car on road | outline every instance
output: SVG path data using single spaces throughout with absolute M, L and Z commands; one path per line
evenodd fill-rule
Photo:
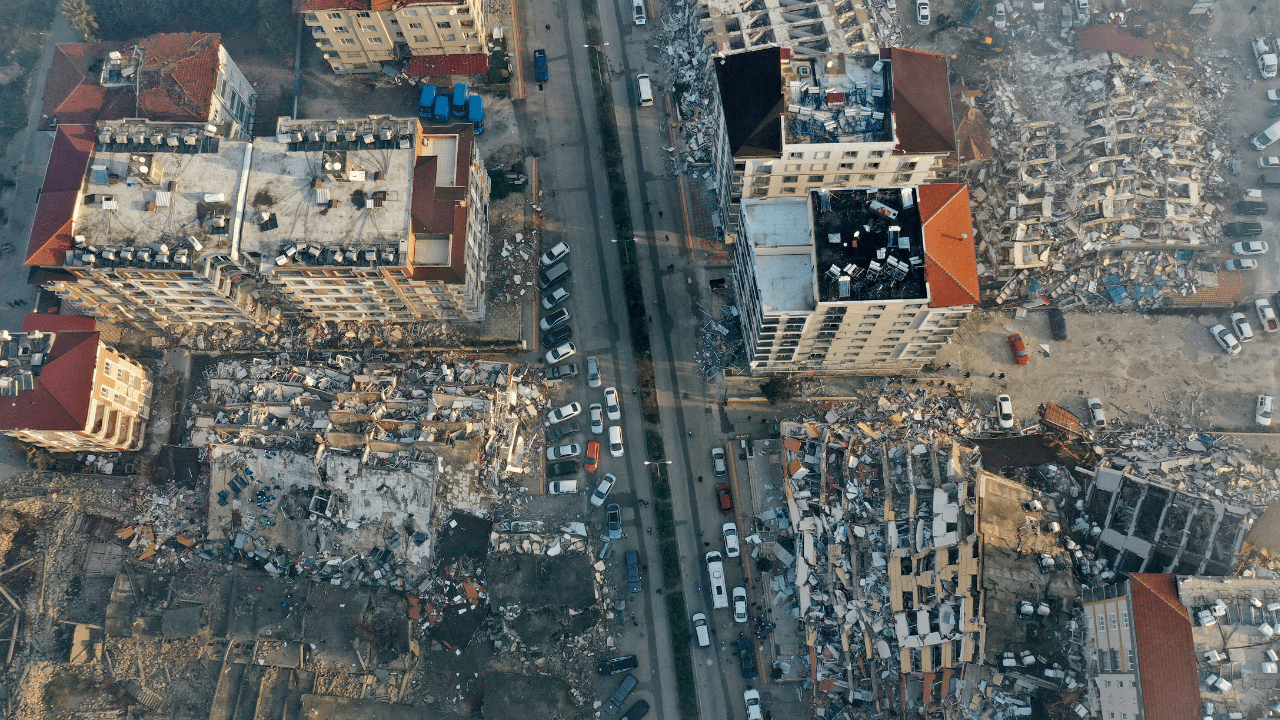
M 1250 255 L 1258 255 L 1267 253 L 1269 249 L 1268 243 L 1264 241 L 1238 241 L 1231 246 L 1232 252 L 1237 255 L 1247 256 Z
M 548 331 L 570 321 L 570 311 L 566 308 L 561 308 L 549 313 L 542 318 L 539 324 L 541 330 Z
M 591 433 L 596 435 L 603 434 L 604 428 L 602 418 L 603 412 L 600 403 L 590 404 L 589 413 Z
M 605 409 L 607 417 L 610 421 L 616 421 L 620 420 L 621 414 L 618 393 L 615 387 L 610 386 L 604 390 L 605 405 Z
M 1253 270 L 1258 267 L 1257 261 L 1250 258 L 1232 258 L 1223 263 L 1224 270 L 1231 271 L 1238 271 Z
M 633 593 L 642 591 L 642 581 L 639 560 L 637 551 L 632 550 L 625 553 L 625 564 L 627 575 L 627 583 L 629 592 Z
M 536 49 L 533 55 L 533 61 L 535 73 L 535 81 L 538 83 L 544 83 L 549 81 L 549 73 L 547 63 L 547 58 L 545 49 Z
M 1014 427 L 1014 419 L 1013 408 L 1010 397 L 1006 394 L 1000 394 L 996 400 L 996 405 L 999 427 L 1006 429 L 1010 429 Z
M 541 302 L 544 309 L 550 310 L 565 301 L 570 297 L 570 291 L 562 286 L 552 290 L 543 297 Z
M 1050 327 L 1052 335 L 1055 340 L 1064 341 L 1068 339 L 1068 335 L 1065 317 L 1065 315 L 1061 309 L 1055 307 L 1050 309 L 1048 314 Z
M 1002 29 L 1006 27 L 1007 23 L 1007 15 L 1005 6 L 1003 2 L 995 3 L 993 17 L 993 24 L 996 29 Z
M 1280 116 L 1280 103 L 1274 103 L 1267 109 L 1267 118 L 1275 118 Z
M 607 516 L 607 526 L 606 528 L 608 537 L 612 540 L 620 539 L 623 535 L 621 526 L 620 513 L 620 507 L 617 503 L 612 503 L 606 508 Z
M 573 334 L 572 326 L 566 325 L 561 325 L 542 334 L 543 345 L 549 347 L 556 347 L 572 338 Z
M 549 423 L 554 424 L 559 423 L 576 416 L 581 413 L 582 408 L 579 402 L 572 402 L 571 403 L 551 411 L 548 415 L 548 419 Z
M 624 447 L 621 427 L 616 425 L 610 425 L 608 431 L 608 438 L 609 450 L 612 457 L 622 457 L 624 454 Z
M 734 522 L 727 522 L 722 525 L 722 534 L 724 538 L 726 556 L 731 558 L 740 556 L 740 545 L 737 528 Z
M 744 623 L 748 621 L 747 602 L 747 594 L 745 588 L 741 587 L 735 587 L 732 591 L 732 604 L 734 621 L 740 623 Z
M 1238 355 L 1241 351 L 1242 347 L 1234 335 L 1222 324 L 1217 324 L 1209 329 L 1211 334 L 1223 350 L 1231 355 Z
M 598 663 L 598 672 L 600 676 L 605 677 L 628 670 L 636 669 L 638 666 L 637 656 L 633 655 L 619 657 Z
M 617 480 L 615 475 L 610 473 L 604 475 L 590 499 L 591 504 L 598 507 L 602 506 L 609 493 Z
M 646 24 L 647 16 L 644 0 L 633 0 L 633 12 L 634 24 L 638 26 L 642 26 Z
M 1251 221 L 1237 221 L 1223 225 L 1224 234 L 1231 237 L 1248 237 L 1261 235 L 1262 231 L 1262 227 L 1260 223 Z
M 706 553 L 705 558 L 709 581 L 709 589 L 712 594 L 713 608 L 725 608 L 729 605 L 723 567 L 723 558 L 720 552 L 712 550 Z
M 650 709 L 649 703 L 644 700 L 639 700 L 635 702 L 619 720 L 642 720 L 648 713 Z
M 552 495 L 563 494 L 572 494 L 578 492 L 576 479 L 567 481 L 553 481 L 548 484 L 548 494 Z M 576 466 L 576 463 L 566 463 L 568 464 Z
M 1020 334 L 1012 334 L 1006 337 L 1016 364 L 1025 365 L 1029 363 L 1029 356 L 1024 343 Z
M 1264 298 L 1255 299 L 1255 307 L 1260 323 L 1262 330 L 1269 332 L 1275 332 L 1280 329 L 1280 323 L 1272 306 L 1268 300 Z
M 1276 168 L 1280 167 L 1280 157 L 1272 156 L 1267 157 L 1262 157 L 1258 158 L 1258 167 L 1264 169 Z M 1276 92 L 1273 90 L 1269 91 L 1269 93 Z
M 930 13 L 930 5 L 929 0 L 920 0 L 916 3 L 917 19 L 918 25 L 925 26 L 929 25 L 931 20 Z
M 763 720 L 760 699 L 760 693 L 757 689 L 749 688 L 744 691 L 743 697 L 747 712 L 747 720 Z
M 749 637 L 741 636 L 738 638 L 737 645 L 741 668 L 741 676 L 745 679 L 753 679 L 758 677 L 755 654 L 755 649 L 753 641 Z
M 575 420 L 552 425 L 546 430 L 546 439 L 548 443 L 552 443 L 557 442 L 570 435 L 580 433 L 581 431 L 581 425 Z
M 608 700 L 603 704 L 603 710 L 610 715 L 616 715 L 621 709 L 622 704 L 638 684 L 638 680 L 632 675 L 628 674 L 620 683 Z
M 1236 202 L 1235 207 L 1236 214 L 1256 216 L 1267 215 L 1269 207 L 1266 202 L 1251 200 L 1241 200 Z M 1280 105 L 1275 106 L 1280 108 Z
M 567 363 L 558 366 L 554 366 L 547 371 L 547 379 L 565 379 L 579 375 L 578 365 L 571 363 Z
M 575 354 L 576 349 L 573 343 L 565 343 L 545 353 L 547 364 L 555 364 Z
M 541 260 L 543 267 L 550 267 L 568 255 L 570 251 L 570 247 L 564 242 L 559 242 L 542 255 Z
M 586 454 L 586 459 L 584 463 L 584 470 L 588 472 L 596 472 L 598 468 L 600 452 L 600 442 L 593 440 L 587 443 Z
M 1271 424 L 1273 409 L 1273 397 L 1268 395 L 1259 395 L 1256 402 L 1255 417 L 1256 424 L 1263 426 L 1268 426 Z
M 1274 102 L 1280 102 L 1280 89 L 1268 89 L 1266 95 L 1267 99 Z M 1280 165 L 1280 161 L 1278 161 L 1276 165 Z
M 600 386 L 601 382 L 597 357 L 595 356 L 587 356 L 587 376 L 589 387 L 596 388 Z
M 1254 340 L 1254 335 L 1250 325 L 1244 313 L 1238 312 L 1234 312 L 1229 316 L 1229 320 L 1232 331 L 1241 343 Z
M 733 512 L 732 504 L 732 500 L 728 484 L 720 483 L 715 489 L 719 508 L 721 512 L 727 514 Z
M 722 477 L 726 475 L 727 471 L 725 451 L 720 447 L 716 447 L 711 450 L 711 454 L 713 467 L 713 474 L 717 477 Z
M 581 446 L 575 443 L 573 444 L 566 444 L 550 448 L 546 451 L 547 459 L 552 461 L 577 457 L 581 452 Z
M 1095 428 L 1101 428 L 1107 425 L 1105 410 L 1099 398 L 1088 398 L 1087 403 L 1091 422 Z
M 709 623 L 705 614 L 700 612 L 692 615 L 691 619 L 694 632 L 694 636 L 699 647 L 708 647 L 710 643 Z

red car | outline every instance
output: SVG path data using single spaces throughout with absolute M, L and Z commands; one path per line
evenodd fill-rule
M 720 511 L 727 514 L 732 512 L 732 501 L 728 484 L 719 484 L 716 488 L 716 492 L 718 500 Z
M 600 453 L 600 443 L 594 440 L 587 443 L 586 460 L 584 464 L 584 469 L 588 472 L 597 472 Z
M 1020 365 L 1025 365 L 1029 363 L 1029 355 L 1025 347 L 1023 340 L 1019 334 L 1012 334 L 1007 337 L 1015 362 Z

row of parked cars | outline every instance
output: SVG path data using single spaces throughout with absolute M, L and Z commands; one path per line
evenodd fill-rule
M 998 424 L 1001 429 L 1013 429 L 1015 422 L 1013 407 L 1010 395 L 1002 394 L 996 397 L 996 411 Z M 1096 429 L 1101 429 L 1107 426 L 1106 412 L 1100 398 L 1087 398 L 1086 404 L 1089 415 L 1087 422 Z
M 1221 348 L 1230 355 L 1238 355 L 1242 350 L 1242 343 L 1252 341 L 1255 337 L 1253 329 L 1246 315 L 1242 312 L 1232 312 L 1229 318 L 1230 328 L 1223 324 L 1216 324 L 1208 330 Z M 1280 323 L 1269 300 L 1263 298 L 1255 299 L 1254 307 L 1262 331 L 1270 333 L 1280 331 Z

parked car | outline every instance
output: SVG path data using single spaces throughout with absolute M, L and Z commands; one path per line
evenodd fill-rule
M 719 508 L 721 512 L 727 514 L 732 512 L 732 500 L 728 484 L 720 483 L 715 489 Z
M 587 356 L 587 376 L 589 387 L 596 388 L 601 385 L 601 381 L 599 371 L 598 361 L 596 356 Z
M 578 365 L 571 363 L 567 363 L 558 366 L 554 366 L 548 370 L 547 375 L 548 379 L 564 379 L 577 376 L 579 374 Z
M 1255 309 L 1260 321 L 1261 329 L 1267 332 L 1275 332 L 1280 329 L 1280 323 L 1270 302 L 1264 298 L 1255 299 Z
M 538 49 L 534 51 L 533 58 L 535 73 L 535 81 L 538 83 L 546 83 L 549 79 L 549 74 L 545 49 Z
M 633 593 L 642 591 L 642 582 L 638 555 L 637 551 L 632 550 L 626 552 L 625 559 L 625 564 L 627 575 L 627 583 L 629 592 Z
M 733 522 L 727 522 L 722 525 L 722 534 L 724 538 L 725 548 L 725 555 L 732 558 L 740 556 L 740 546 L 737 528 Z
M 999 427 L 1006 429 L 1010 429 L 1014 427 L 1014 417 L 1011 399 L 1007 394 L 1000 394 L 996 400 L 996 405 Z
M 562 286 L 552 290 L 542 297 L 542 305 L 546 310 L 550 310 L 566 300 L 570 297 L 570 292 Z
M 590 404 L 589 413 L 591 433 L 596 435 L 603 434 L 604 428 L 602 418 L 603 412 L 600 403 Z
M 1029 355 L 1020 334 L 1010 334 L 1007 339 L 1015 362 L 1020 365 L 1025 365 L 1029 363 Z
M 1267 118 L 1275 118 L 1280 115 L 1280 103 L 1274 103 L 1267 109 Z
M 1241 200 L 1236 202 L 1235 207 L 1236 214 L 1257 216 L 1266 215 L 1268 212 L 1268 203 L 1254 200 Z
M 650 709 L 649 703 L 644 700 L 639 700 L 635 702 L 619 720 L 642 720 L 648 713 Z
M 564 242 L 559 242 L 541 256 L 541 260 L 543 267 L 550 267 L 562 259 L 570 253 L 570 247 Z
M 547 364 L 555 364 L 575 354 L 576 349 L 573 343 L 565 343 L 545 353 Z
M 756 663 L 754 643 L 749 637 L 741 636 L 738 639 L 737 644 L 741 667 L 741 676 L 745 679 L 753 679 L 758 677 L 758 673 Z
M 713 475 L 717 477 L 722 477 L 726 475 L 727 471 L 725 451 L 720 447 L 716 447 L 711 450 L 711 454 L 713 467 Z
M 744 702 L 746 706 L 747 714 L 747 720 L 763 720 L 760 699 L 760 694 L 758 690 L 753 688 L 749 688 L 744 691 Z
M 541 320 L 539 324 L 541 330 L 548 331 L 566 323 L 570 320 L 570 311 L 566 308 L 561 308 L 545 315 Z
M 993 24 L 996 29 L 1002 29 L 1006 27 L 1007 23 L 1007 16 L 1005 6 L 1003 2 L 995 3 L 994 9 Z
M 581 454 L 581 446 L 578 444 L 563 444 L 565 445 L 555 446 L 550 448 L 546 451 L 547 459 L 552 461 L 576 457 Z
M 691 619 L 694 632 L 694 636 L 699 647 L 708 647 L 710 643 L 709 623 L 705 614 L 700 612 L 692 615 Z
M 570 435 L 580 433 L 581 431 L 581 425 L 576 421 L 569 421 L 551 425 L 546 432 L 546 438 L 548 443 L 552 443 L 557 442 Z
M 1280 89 L 1270 89 L 1266 92 L 1266 96 L 1268 100 L 1276 102 L 1280 102 Z
M 1264 254 L 1269 251 L 1269 246 L 1267 242 L 1263 241 L 1238 241 L 1232 245 L 1232 253 L 1243 256 Z
M 570 480 L 568 481 L 553 481 L 548 484 L 548 494 L 552 495 L 563 494 L 570 494 L 577 493 L 577 480 Z M 576 463 L 569 462 L 568 465 L 576 466 Z
M 610 473 L 604 475 L 596 489 L 590 498 L 591 504 L 598 507 L 602 506 L 609 493 L 617 480 L 615 475 Z
M 610 715 L 616 715 L 621 709 L 622 704 L 638 684 L 638 680 L 632 675 L 628 674 L 620 683 L 611 696 L 606 701 L 603 706 L 604 711 Z
M 624 454 L 624 447 L 621 427 L 617 425 L 610 425 L 608 431 L 608 436 L 609 450 L 612 457 L 622 457 Z
M 1268 395 L 1259 395 L 1256 402 L 1255 421 L 1259 426 L 1268 426 L 1271 424 L 1273 409 L 1273 397 Z
M 1107 425 L 1105 410 L 1099 398 L 1088 398 L 1087 401 L 1091 422 L 1095 428 L 1103 428 Z
M 638 665 L 637 655 L 627 655 L 598 663 L 598 672 L 600 676 L 604 677 L 628 670 L 636 669 Z
M 1280 157 L 1272 156 L 1267 157 L 1262 157 L 1258 158 L 1258 167 L 1264 169 L 1275 168 L 1280 167 Z M 1272 90 L 1269 94 L 1276 91 Z
M 744 587 L 735 587 L 732 591 L 732 603 L 734 622 L 743 623 L 747 622 L 748 617 L 747 606 L 747 594 Z
M 607 524 L 606 528 L 609 539 L 620 539 L 623 535 L 621 526 L 620 513 L 620 506 L 615 503 L 611 503 L 607 508 Z
M 1231 355 L 1238 355 L 1241 351 L 1242 347 L 1233 334 L 1221 323 L 1210 328 L 1210 333 L 1225 352 Z
M 1227 223 L 1223 227 L 1224 234 L 1231 237 L 1244 237 L 1257 236 L 1262 233 L 1262 227 L 1260 223 L 1249 221 L 1238 221 Z
M 1247 342 L 1254 339 L 1254 335 L 1250 325 L 1244 313 L 1238 312 L 1230 313 L 1229 319 L 1230 325 L 1233 332 L 1237 337 L 1240 342 Z
M 1049 310 L 1049 322 L 1052 335 L 1055 340 L 1064 341 L 1068 339 L 1068 335 L 1065 316 L 1062 310 L 1056 307 Z
M 582 409 L 580 403 L 572 402 L 571 403 L 551 411 L 548 415 L 548 421 L 552 424 L 558 423 L 576 416 L 581 413 Z
M 1257 261 L 1250 258 L 1232 258 L 1223 263 L 1224 270 L 1231 271 L 1240 271 L 1253 270 L 1258 267 Z
M 621 414 L 618 393 L 615 387 L 607 387 L 604 391 L 606 417 L 611 421 L 619 421 Z
M 584 470 L 588 472 L 597 472 L 600 453 L 600 442 L 591 439 L 587 444 L 584 466 Z
M 567 325 L 561 325 L 542 334 L 542 339 L 544 346 L 551 347 L 556 347 L 572 338 L 573 334 L 572 326 Z
M 930 15 L 930 7 L 929 0 L 920 0 L 916 3 L 917 17 L 918 25 L 925 26 L 929 25 L 931 20 Z
M 644 2 L 644 0 L 633 0 L 633 17 L 635 25 L 642 26 L 646 24 L 647 20 L 647 14 Z

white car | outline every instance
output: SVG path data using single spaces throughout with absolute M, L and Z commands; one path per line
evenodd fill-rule
M 1001 2 L 994 5 L 994 27 L 997 29 L 1002 29 L 1007 26 L 1005 3 Z
M 600 435 L 604 433 L 602 406 L 597 403 L 589 405 L 590 426 L 592 434 Z
M 560 242 L 555 245 L 540 257 L 543 267 L 549 267 L 557 262 L 569 254 L 570 250 L 569 246 L 565 242 Z
M 713 466 L 713 474 L 717 477 L 722 477 L 726 475 L 727 471 L 725 459 L 725 452 L 723 448 L 717 447 L 711 450 Z
M 1241 351 L 1242 347 L 1234 335 L 1221 323 L 1210 328 L 1210 333 L 1225 352 L 1231 355 L 1238 355 Z
M 609 473 L 604 475 L 595 491 L 590 498 L 591 504 L 598 507 L 603 505 L 604 501 L 613 487 L 617 480 L 615 475 Z
M 596 356 L 587 356 L 587 376 L 589 387 L 594 388 L 600 387 L 601 383 L 598 361 Z
M 1229 321 L 1233 332 L 1241 342 L 1247 342 L 1253 340 L 1254 335 L 1250 325 L 1245 315 L 1240 312 L 1234 312 L 1229 317 Z
M 1232 244 L 1232 252 L 1237 255 L 1258 255 L 1267 253 L 1269 249 L 1268 243 L 1264 241 L 1242 241 Z
M 1258 167 L 1264 169 L 1280 167 L 1280 157 L 1272 156 L 1267 157 L 1262 157 L 1258 158 Z M 1276 93 L 1275 89 L 1267 92 L 1270 99 L 1271 94 Z
M 576 444 L 567 444 L 550 448 L 546 452 L 547 459 L 552 461 L 576 457 L 581 454 L 581 445 Z
M 608 431 L 608 438 L 609 450 L 612 457 L 622 457 L 624 454 L 624 450 L 621 427 L 616 425 L 610 425 Z
M 1010 429 L 1014 427 L 1014 417 L 1011 399 L 1007 394 L 997 396 L 996 403 L 999 427 L 1006 429 Z
M 553 481 L 548 484 L 548 495 L 577 493 L 578 492 L 576 479 L 567 481 Z
M 1224 270 L 1231 271 L 1237 271 L 1252 270 L 1258 267 L 1257 261 L 1250 258 L 1232 258 L 1223 263 Z
M 727 557 L 738 557 L 740 554 L 740 546 L 738 534 L 735 523 L 731 522 L 725 522 L 722 527 L 722 532 L 725 544 L 725 553 Z
M 573 343 L 569 342 L 561 345 L 547 352 L 545 357 L 548 364 L 555 364 L 575 354 L 576 348 Z
M 567 308 L 561 308 L 547 314 L 540 320 L 539 325 L 540 329 L 544 331 L 548 331 L 567 323 L 571 318 L 571 314 Z
M 735 587 L 732 591 L 732 600 L 734 620 L 739 623 L 744 623 L 748 621 L 747 602 L 747 594 L 744 587 Z
M 925 26 L 929 25 L 931 20 L 930 15 L 930 6 L 928 0 L 920 0 L 916 3 L 917 17 L 918 25 Z
M 557 287 L 545 296 L 543 298 L 541 302 L 544 309 L 550 310 L 566 300 L 570 297 L 570 293 L 565 287 Z
M 1255 421 L 1259 426 L 1269 426 L 1271 423 L 1273 408 L 1273 397 L 1268 395 L 1259 395 L 1256 402 Z
M 1280 322 L 1278 322 L 1276 314 L 1269 301 L 1264 298 L 1255 299 L 1255 307 L 1260 323 L 1262 330 L 1269 332 L 1275 332 L 1280 329 Z
M 1105 427 L 1107 422 L 1104 408 L 1099 398 L 1088 398 L 1087 403 L 1091 420 L 1095 428 L 1100 428 Z
M 580 403 L 573 402 L 551 411 L 548 415 L 549 424 L 556 424 L 580 414 L 582 410 Z
M 605 404 L 605 408 L 607 416 L 610 421 L 616 421 L 620 420 L 621 414 L 617 391 L 616 388 L 611 386 L 604 390 Z
M 763 720 L 759 691 L 753 688 L 748 688 L 743 695 L 746 706 L 748 720 Z

